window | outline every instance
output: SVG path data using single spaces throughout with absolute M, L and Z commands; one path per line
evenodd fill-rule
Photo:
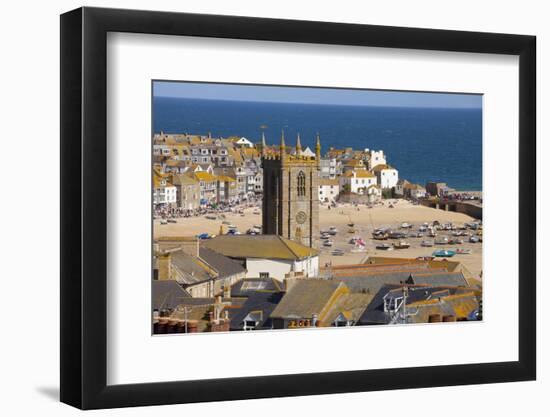
M 269 278 L 269 272 L 260 272 L 259 275 L 260 278 Z
M 306 183 L 305 175 L 303 171 L 300 171 L 299 175 L 298 173 L 297 184 L 297 195 L 300 196 L 305 196 L 306 194 L 305 181 Z

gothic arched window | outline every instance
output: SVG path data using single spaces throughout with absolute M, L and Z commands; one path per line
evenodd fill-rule
M 297 183 L 297 195 L 300 196 L 305 196 L 306 194 L 306 180 L 305 175 L 303 171 L 299 171 L 301 172 L 298 174 Z

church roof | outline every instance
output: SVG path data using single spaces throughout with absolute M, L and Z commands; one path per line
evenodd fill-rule
M 306 147 L 306 149 L 301 152 L 302 156 L 310 157 L 314 157 L 316 156 L 314 152 L 308 147 Z
M 260 258 L 271 259 L 294 260 L 299 260 L 314 256 L 318 256 L 319 251 L 282 237 L 277 235 L 238 235 L 234 236 L 228 235 L 224 235 L 209 239 L 201 242 L 202 245 L 231 258 Z

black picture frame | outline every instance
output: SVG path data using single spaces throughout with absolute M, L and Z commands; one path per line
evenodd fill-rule
M 96 8 L 85 7 L 61 15 L 61 377 L 61 401 L 81 409 L 89 409 L 291 396 L 534 380 L 536 376 L 536 115 L 536 38 L 532 36 L 272 19 Z M 268 376 L 107 386 L 107 366 L 107 284 L 107 121 L 106 100 L 107 92 L 106 51 L 108 32 L 122 32 L 328 44 L 517 55 L 519 59 L 519 254 L 519 361 L 508 362 Z

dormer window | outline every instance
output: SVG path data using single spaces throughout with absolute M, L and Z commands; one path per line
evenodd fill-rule
M 391 313 L 398 311 L 401 306 L 402 306 L 403 300 L 403 296 L 395 296 L 388 294 L 384 297 L 384 312 L 388 313 L 389 312 L 393 312 Z

